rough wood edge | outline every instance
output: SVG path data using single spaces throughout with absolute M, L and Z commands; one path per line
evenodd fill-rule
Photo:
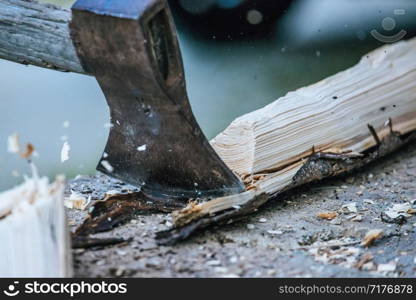
M 0 220 L 0 255 L 2 259 L 0 263 L 0 276 L 5 277 L 72 277 L 72 259 L 69 244 L 69 235 L 63 203 L 65 180 L 63 176 L 59 176 L 56 181 L 50 184 L 47 178 L 38 178 L 34 176 L 11 190 L 0 193 L 1 200 L 10 204 L 8 211 Z
M 347 173 L 360 168 L 396 150 L 412 141 L 416 141 L 416 132 L 409 133 L 404 136 L 400 136 L 396 132 L 392 131 L 389 135 L 380 140 L 378 145 L 363 152 L 363 157 L 352 157 L 338 154 L 336 155 L 329 155 L 326 153 L 318 153 L 312 154 L 293 178 L 292 184 L 277 193 L 268 195 L 262 192 L 252 193 L 252 197 L 242 205 L 238 206 L 212 214 L 207 214 L 193 205 L 175 213 L 174 217 L 176 221 L 173 228 L 156 234 L 157 244 L 164 245 L 171 245 L 186 239 L 195 232 L 214 224 L 223 224 L 228 222 L 237 220 L 242 217 L 255 211 L 268 200 L 277 198 L 281 194 L 298 186 L 317 181 L 327 178 Z

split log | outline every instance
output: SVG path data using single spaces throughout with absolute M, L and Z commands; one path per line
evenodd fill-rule
M 246 192 L 199 203 L 193 202 L 184 209 L 173 213 L 176 228 L 159 234 L 160 243 L 170 243 L 185 238 L 199 228 L 205 227 L 213 223 L 225 222 L 251 212 L 272 197 L 299 185 L 353 170 L 381 157 L 416 138 L 416 38 L 383 47 L 367 55 L 355 66 L 315 84 L 290 93 L 263 108 L 238 118 L 226 129 L 210 142 L 224 162 L 246 183 Z
M 63 204 L 64 194 L 64 179 L 58 178 L 56 182 L 49 184 L 47 178 L 35 179 L 27 179 L 22 185 L 0 194 L 0 277 L 68 277 L 72 275 L 71 254 L 69 247 L 69 237 Z

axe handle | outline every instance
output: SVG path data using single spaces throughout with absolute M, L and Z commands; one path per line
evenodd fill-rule
M 71 11 L 49 4 L 42 4 L 34 1 L 22 0 L 0 0 L 0 58 L 27 65 L 32 65 L 67 72 L 72 72 L 90 75 L 86 73 L 81 65 L 72 42 L 68 25 L 71 18 Z

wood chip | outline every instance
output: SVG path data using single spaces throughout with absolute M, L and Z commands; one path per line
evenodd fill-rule
M 369 231 L 368 231 L 364 237 L 364 238 L 361 244 L 366 247 L 367 247 L 373 244 L 376 240 L 380 239 L 383 235 L 383 230 L 379 229 L 373 229 Z
M 8 148 L 7 148 L 9 153 L 19 153 L 20 151 L 19 136 L 16 132 L 8 137 Z
M 70 197 L 66 198 L 64 201 L 65 208 L 66 207 L 72 209 L 85 210 L 90 202 L 90 199 L 87 199 L 86 197 L 79 193 L 72 191 Z
M 142 145 L 138 147 L 137 146 L 137 151 L 146 151 L 147 145 L 145 144 L 143 145 Z
M 101 164 L 108 172 L 112 173 L 114 170 L 113 166 L 106 160 L 102 160 L 101 163 Z
M 62 163 L 69 160 L 69 153 L 71 149 L 71 148 L 68 142 L 66 141 L 65 141 L 62 147 L 61 152 L 61 161 Z
M 324 212 L 318 213 L 317 217 L 323 219 L 327 220 L 331 220 L 337 217 L 338 215 L 338 213 L 331 211 L 327 211 L 329 212 Z
M 28 143 L 26 146 L 25 151 L 20 154 L 21 157 L 27 159 L 29 159 L 32 155 L 33 154 L 35 149 L 33 145 L 34 144 Z
M 371 252 L 367 252 L 362 255 L 360 259 L 356 264 L 355 266 L 360 270 L 364 267 L 363 266 L 373 260 L 374 257 L 373 256 Z

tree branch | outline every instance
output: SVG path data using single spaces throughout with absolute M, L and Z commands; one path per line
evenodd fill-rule
M 71 12 L 53 5 L 47 4 L 41 4 L 35 1 L 29 0 L 0 0 L 0 58 L 24 64 L 29 64 L 56 70 L 86 74 L 80 63 L 71 39 L 68 24 L 71 18 Z

